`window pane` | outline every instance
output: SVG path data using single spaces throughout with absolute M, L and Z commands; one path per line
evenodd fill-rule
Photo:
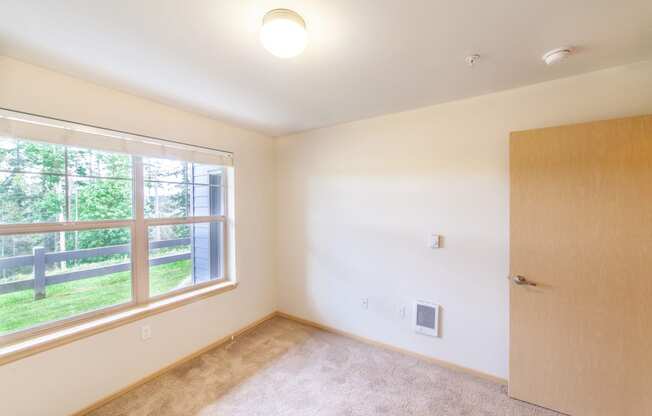
M 128 302 L 132 299 L 130 254 L 131 250 L 131 236 L 128 228 L 107 229 L 8 236 L 0 237 L 0 335 L 32 327 L 36 325 L 72 317 L 88 312 Z
M 185 183 L 190 182 L 189 174 L 190 166 L 189 162 L 152 158 L 143 158 L 144 176 L 145 180 L 149 180 L 180 183 Z
M 164 218 L 177 217 L 200 216 L 219 215 L 223 215 L 223 188 L 218 186 L 187 184 L 176 184 L 157 182 L 145 182 L 144 192 L 145 202 L 145 218 Z
M 78 176 L 88 176 L 108 178 L 131 178 L 131 157 L 127 155 L 104 152 L 93 150 L 68 148 L 68 174 Z
M 143 162 L 145 173 L 145 218 L 154 218 L 187 217 L 194 216 L 222 215 L 224 211 L 224 167 L 162 159 L 145 158 Z
M 0 138 L 0 170 L 7 171 L 16 171 L 40 173 L 64 174 L 65 168 L 65 152 L 63 146 L 34 142 L 20 140 L 11 138 Z
M 71 177 L 70 180 L 70 221 L 120 220 L 132 218 L 132 184 L 131 180 L 124 180 L 84 178 Z
M 181 183 L 209 184 L 219 186 L 223 185 L 222 180 L 224 176 L 224 168 L 221 166 L 162 159 L 150 158 L 143 158 L 144 174 L 145 181 Z
M 196 216 L 223 215 L 222 192 L 223 188 L 218 186 L 198 185 L 193 185 L 191 189 L 192 195 L 190 199 L 191 203 L 192 215 Z
M 38 223 L 51 222 L 109 220 L 120 220 L 132 218 L 132 165 L 130 156 L 99 151 L 68 148 L 64 146 L 18 140 L 19 139 L 0 138 L 0 224 Z M 123 180 L 93 179 L 97 178 L 126 178 Z
M 157 182 L 145 182 L 144 190 L 145 206 L 145 217 L 150 218 L 179 217 L 186 217 L 191 215 L 191 211 L 189 205 L 189 185 L 185 184 L 176 184 Z
M 219 186 L 223 186 L 222 179 L 224 176 L 224 168 L 220 166 L 199 164 L 200 163 L 194 163 L 192 173 L 193 183 Z
M 150 263 L 150 296 L 157 296 L 178 289 L 199 283 L 222 278 L 222 258 L 223 234 L 221 222 L 155 226 L 149 227 Z
M 223 215 L 224 173 L 224 168 L 220 166 L 183 162 L 163 159 L 143 158 L 145 181 L 145 217 L 153 218 Z
M 65 217 L 65 177 L 57 175 L 5 173 L 0 173 L 0 223 L 4 224 L 19 223 L 38 223 L 63 221 Z

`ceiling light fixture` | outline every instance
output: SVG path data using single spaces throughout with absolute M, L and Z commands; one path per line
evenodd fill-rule
M 548 65 L 552 65 L 562 61 L 568 57 L 572 52 L 572 48 L 568 47 L 564 48 L 560 48 L 552 50 L 548 52 L 542 56 L 542 60 Z
M 263 45 L 269 52 L 278 57 L 283 58 L 290 58 L 299 55 L 305 48 L 308 42 L 305 22 L 301 16 L 292 10 L 284 9 L 275 9 L 270 11 L 264 16 L 262 27 L 260 33 L 260 38 Z

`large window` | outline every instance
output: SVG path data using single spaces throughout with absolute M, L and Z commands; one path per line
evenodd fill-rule
M 193 152 L 177 152 L 191 160 L 160 156 L 161 144 L 139 144 L 138 152 L 119 152 L 90 148 L 95 142 L 88 143 L 89 147 L 40 141 L 43 131 L 37 136 L 5 131 L 0 137 L 0 337 L 23 331 L 33 331 L 89 316 L 108 309 L 120 309 L 228 279 L 227 258 L 228 165 L 193 162 Z M 44 132 L 55 134 L 59 126 L 49 126 Z M 166 148 L 162 152 L 178 155 Z

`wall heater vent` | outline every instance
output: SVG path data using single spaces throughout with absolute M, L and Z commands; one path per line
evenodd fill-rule
M 414 326 L 415 332 L 426 335 L 437 337 L 439 336 L 439 305 L 430 302 L 422 301 L 415 301 L 414 313 L 415 321 Z

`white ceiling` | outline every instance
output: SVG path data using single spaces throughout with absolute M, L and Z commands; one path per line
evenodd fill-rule
M 280 135 L 544 81 L 652 57 L 652 0 L 221 0 L 0 0 L 0 53 L 9 56 L 270 134 Z M 261 48 L 257 33 L 264 12 L 277 7 L 288 7 L 300 13 L 307 22 L 311 42 L 301 56 L 287 61 L 276 58 Z M 539 57 L 549 49 L 568 45 L 578 46 L 578 54 L 559 66 L 545 67 Z M 482 60 L 473 68 L 466 67 L 463 57 L 472 53 L 482 54 Z

